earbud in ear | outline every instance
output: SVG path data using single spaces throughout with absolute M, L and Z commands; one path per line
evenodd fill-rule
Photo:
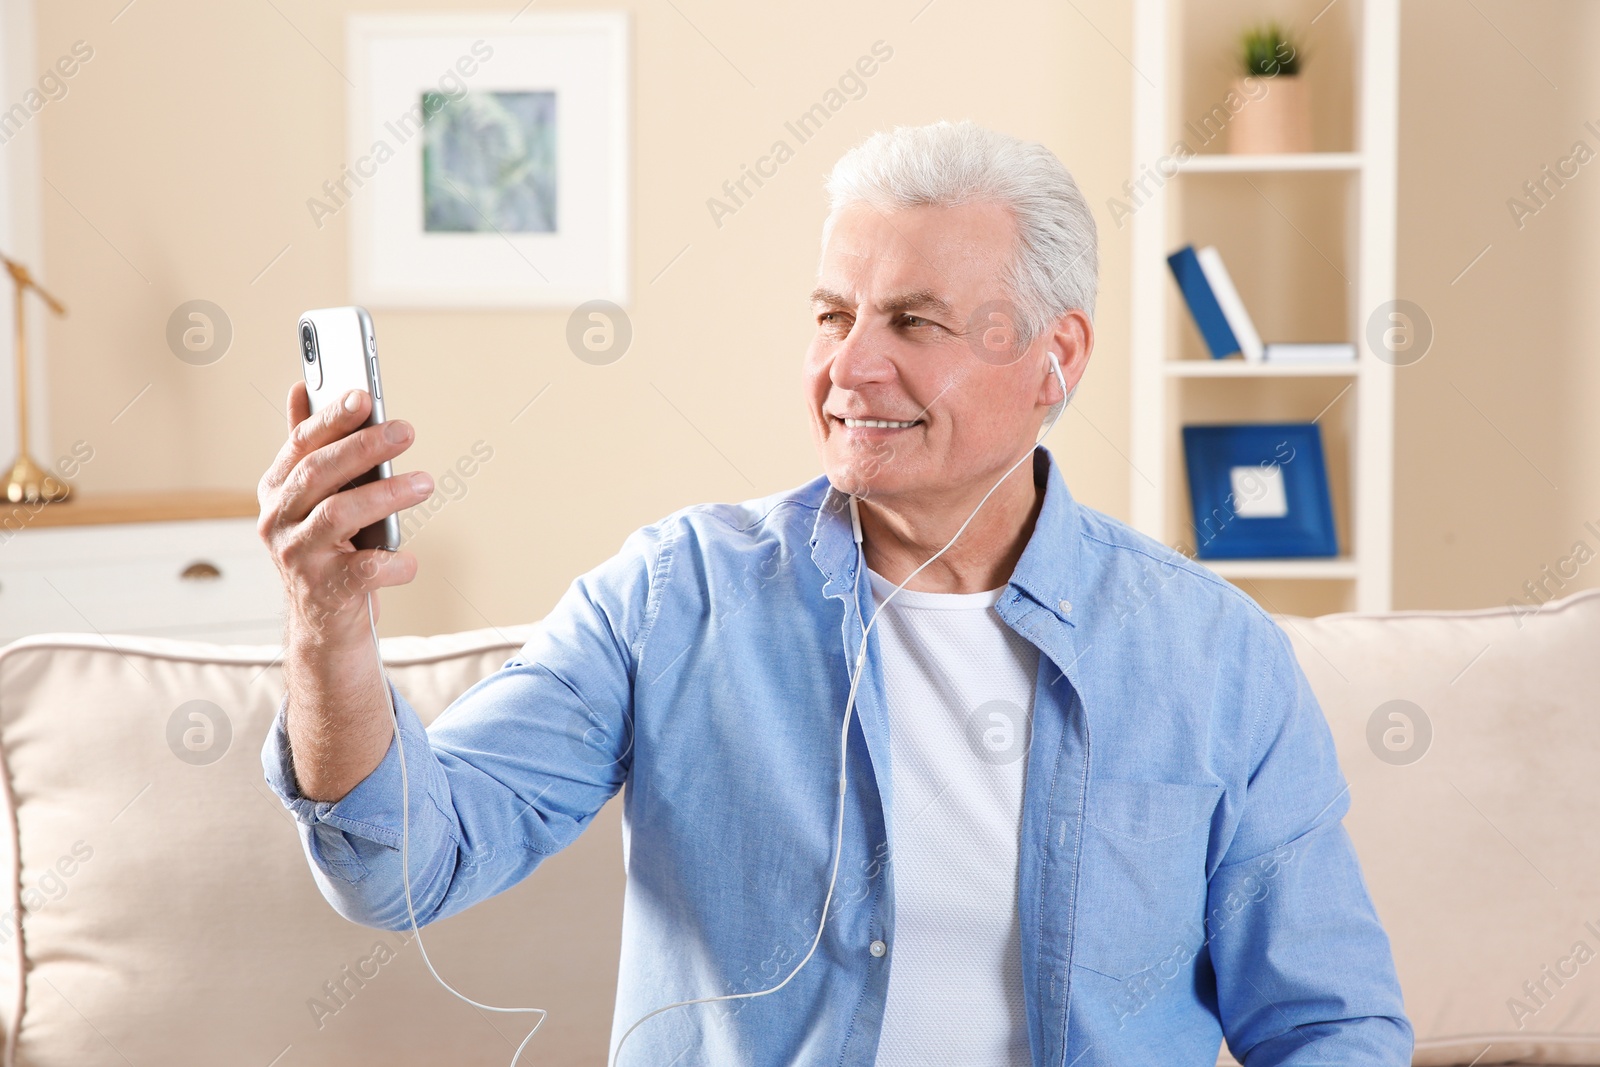
M 1046 352 L 1049 358 L 1051 371 L 1061 387 L 1064 394 L 1068 391 L 1064 380 L 1064 376 L 1057 355 L 1052 351 Z

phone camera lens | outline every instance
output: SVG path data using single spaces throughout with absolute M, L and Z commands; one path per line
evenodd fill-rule
M 315 362 L 315 354 L 316 348 L 313 330 L 309 323 L 303 323 L 301 329 L 301 338 L 304 357 L 307 363 Z

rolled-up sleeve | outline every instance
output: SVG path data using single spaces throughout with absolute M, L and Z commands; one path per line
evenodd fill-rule
M 1412 1061 L 1413 1030 L 1406 1016 L 1389 942 L 1370 899 L 1351 840 L 1341 821 L 1351 802 L 1327 723 L 1287 637 L 1275 625 L 1266 655 L 1252 737 L 1252 764 L 1241 814 L 1229 846 L 1209 883 L 1207 933 L 1217 984 L 1218 1011 L 1230 1050 L 1248 1067 L 1330 1064 L 1404 1067 Z
M 515 657 L 454 700 L 428 728 L 393 682 L 388 684 L 406 762 L 408 882 L 419 926 L 448 916 L 514 886 L 549 856 L 572 842 L 623 784 L 631 761 L 634 672 L 656 611 L 654 580 L 661 570 L 665 524 L 653 524 L 631 534 L 617 555 L 575 581 Z M 393 740 L 379 765 L 338 802 L 313 802 L 298 791 L 286 725 L 286 695 L 261 750 L 266 781 L 293 815 L 314 877 L 322 893 L 342 916 L 366 925 L 399 931 L 410 926 L 401 874 L 402 782 L 400 747 Z

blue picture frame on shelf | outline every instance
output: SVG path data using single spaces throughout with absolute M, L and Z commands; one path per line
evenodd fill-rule
M 1337 557 L 1338 546 L 1320 431 L 1317 423 L 1186 424 L 1182 429 L 1197 559 Z

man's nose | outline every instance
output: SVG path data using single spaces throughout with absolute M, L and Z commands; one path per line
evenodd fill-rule
M 885 340 L 880 333 L 881 329 L 863 318 L 857 318 L 847 336 L 834 350 L 830 371 L 830 381 L 840 389 L 855 390 L 866 384 L 885 381 L 894 376 L 894 366 L 885 353 Z

